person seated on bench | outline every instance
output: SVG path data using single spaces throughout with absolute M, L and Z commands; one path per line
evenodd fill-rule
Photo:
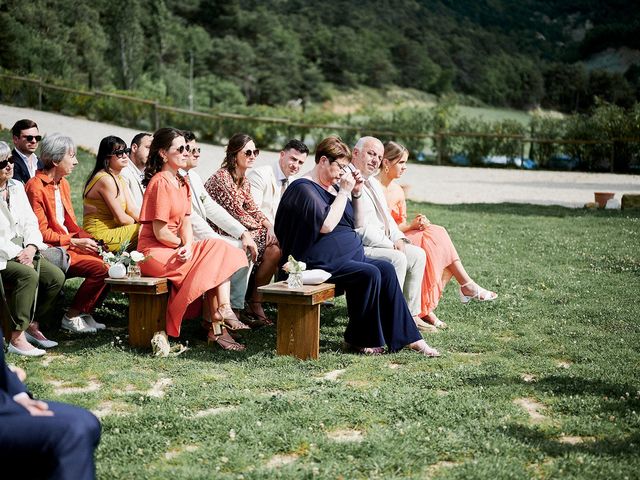
M 95 478 L 94 452 L 100 440 L 101 426 L 96 417 L 87 410 L 70 405 L 56 402 L 45 402 L 33 399 L 19 376 L 11 370 L 5 362 L 4 351 L 0 348 L 0 463 L 4 479 L 61 479 L 90 480 Z M 24 371 L 17 371 L 24 377 Z M 0 338 L 3 331 L 0 326 Z
M 387 260 L 366 258 L 361 239 L 354 229 L 352 197 L 355 202 L 360 197 L 363 179 L 359 171 L 350 165 L 351 151 L 338 137 L 327 137 L 316 148 L 314 169 L 288 187 L 281 200 L 275 220 L 275 231 L 285 260 L 290 254 L 297 260 L 306 262 L 308 268 L 322 269 L 331 273 L 330 282 L 345 290 L 349 320 L 344 337 L 349 346 L 364 354 L 381 354 L 386 346 L 391 353 L 408 346 L 413 350 L 430 357 L 439 356 L 438 351 L 428 346 L 417 329 L 402 293 L 393 266 Z
M 108 268 L 98 254 L 98 242 L 88 233 L 78 226 L 72 204 L 69 183 L 65 177 L 72 172 L 77 163 L 75 144 L 71 138 L 55 132 L 42 140 L 40 157 L 44 165 L 44 169 L 36 171 L 36 176 L 27 182 L 26 192 L 38 222 L 45 244 L 63 247 L 69 255 L 69 266 L 66 274 L 67 278 L 80 277 L 86 278 L 77 291 L 69 309 L 62 319 L 62 328 L 72 333 L 92 333 L 105 328 L 104 324 L 96 322 L 91 314 L 107 293 L 108 288 L 104 281 L 108 276 Z
M 140 265 L 144 276 L 167 278 L 171 283 L 171 287 L 166 316 L 166 329 L 168 336 L 179 337 L 182 320 L 188 305 L 203 296 L 212 314 L 212 327 L 207 340 L 215 342 L 225 350 L 243 350 L 244 346 L 233 339 L 225 329 L 238 330 L 249 328 L 237 319 L 230 305 L 230 278 L 237 270 L 248 267 L 247 258 L 243 251 L 220 239 L 211 238 L 194 242 L 190 217 L 191 211 L 191 190 L 184 178 L 179 173 L 179 169 L 184 168 L 189 154 L 183 133 L 175 128 L 162 128 L 154 133 L 143 182 L 146 187 L 140 215 L 141 228 L 137 247 L 148 259 Z
M 246 177 L 247 170 L 253 167 L 259 153 L 252 138 L 248 135 L 243 133 L 237 133 L 230 138 L 226 150 L 226 154 L 221 167 L 205 182 L 205 189 L 213 199 L 249 230 L 258 248 L 258 257 L 255 262 L 247 306 L 246 314 L 267 325 L 273 324 L 266 315 L 261 304 L 257 288 L 269 283 L 277 270 L 280 257 L 280 251 L 272 224 L 255 203 L 251 193 L 251 186 L 249 181 Z
M 444 288 L 453 275 L 460 285 L 459 294 L 463 303 L 467 303 L 471 300 L 484 301 L 496 300 L 497 293 L 485 289 L 476 284 L 467 273 L 459 257 L 455 247 L 446 229 L 432 223 L 422 214 L 417 215 L 411 222 L 407 222 L 406 205 L 404 191 L 394 180 L 400 178 L 407 168 L 408 152 L 404 146 L 391 141 L 384 144 L 384 154 L 378 179 L 383 187 L 387 205 L 393 218 L 401 230 L 412 243 L 425 251 L 427 260 L 421 287 L 421 310 L 420 317 L 435 327 L 442 328 L 447 326 L 433 313 L 442 295 Z
M 128 155 L 130 151 L 123 140 L 115 136 L 108 136 L 101 140 L 96 158 L 96 163 L 86 182 L 83 195 L 84 201 L 84 207 L 83 228 L 97 240 L 102 240 L 109 250 L 117 251 L 123 243 L 128 242 L 128 250 L 134 250 L 137 244 L 139 226 L 138 219 L 140 210 L 133 205 L 127 182 L 121 177 L 121 173 L 129 161 Z
M 14 284 L 13 292 L 9 296 L 3 287 L 2 291 L 13 325 L 8 352 L 26 356 L 44 356 L 45 351 L 32 345 L 47 348 L 55 347 L 57 343 L 46 338 L 40 330 L 39 322 L 33 320 L 35 313 L 38 319 L 46 319 L 52 311 L 65 279 L 62 271 L 37 254 L 48 247 L 42 239 L 37 220 L 32 210 L 21 182 L 13 180 L 13 159 L 8 143 L 0 142 L 0 282 Z

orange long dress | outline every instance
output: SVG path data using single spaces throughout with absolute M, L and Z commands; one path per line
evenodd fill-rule
M 199 299 L 203 293 L 219 285 L 239 269 L 248 265 L 246 256 L 242 250 L 234 247 L 221 239 L 207 239 L 193 243 L 191 259 L 182 263 L 177 257 L 177 248 L 168 247 L 157 240 L 153 231 L 152 220 L 166 221 L 172 233 L 178 234 L 183 218 L 191 213 L 191 193 L 187 184 L 177 187 L 170 182 L 171 174 L 167 172 L 160 172 L 153 176 L 145 192 L 140 215 L 141 228 L 137 247 L 148 259 L 140 264 L 142 275 L 167 278 L 171 283 L 171 287 L 166 316 L 166 329 L 168 336 L 179 337 L 182 320 L 188 305 Z
M 421 317 L 431 313 L 437 306 L 443 291 L 452 274 L 447 267 L 460 258 L 446 229 L 437 225 L 431 224 L 423 230 L 410 230 L 405 233 L 406 237 L 415 245 L 421 247 L 426 253 L 426 264 L 422 283 L 421 302 Z M 407 219 L 405 195 L 403 189 L 396 182 L 391 182 L 385 192 L 386 200 L 392 216 L 397 224 L 405 223 Z

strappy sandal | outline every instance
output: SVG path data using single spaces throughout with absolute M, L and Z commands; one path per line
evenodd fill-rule
M 413 348 L 411 349 L 425 356 L 433 358 L 440 357 L 441 355 L 438 350 L 434 349 L 424 342 L 424 344 L 418 348 Z
M 344 344 L 346 350 L 355 353 L 368 356 L 377 356 L 381 355 L 385 353 L 385 347 L 360 347 L 354 346 L 346 342 Z
M 448 328 L 448 325 L 444 322 L 439 319 L 433 312 L 431 312 L 422 319 L 432 326 L 433 326 L 440 329 L 444 329 Z
M 221 304 L 218 308 L 214 315 L 214 320 L 222 321 L 225 325 L 230 331 L 236 331 L 250 330 L 250 327 L 245 324 L 236 317 L 235 314 L 231 308 L 230 304 Z
M 497 298 L 497 294 L 494 292 L 485 289 L 481 287 L 476 283 L 474 281 L 470 281 L 460 286 L 459 292 L 461 303 L 466 304 L 473 300 L 481 302 L 488 301 L 492 301 Z M 462 291 L 463 288 L 468 286 L 472 284 L 475 288 L 475 293 L 471 295 L 465 295 Z
M 220 334 L 216 334 L 213 329 L 209 331 L 207 339 L 208 343 L 214 343 L 221 347 L 223 350 L 232 351 L 244 351 L 246 347 L 243 345 L 237 342 L 225 331 L 225 327 L 223 326 Z
M 246 305 L 244 313 L 247 317 L 253 318 L 257 322 L 259 322 L 260 326 L 270 326 L 274 325 L 273 321 L 264 315 L 256 313 L 251 306 L 253 304 L 261 304 L 261 302 L 249 301 Z M 257 326 L 253 328 L 258 328 Z

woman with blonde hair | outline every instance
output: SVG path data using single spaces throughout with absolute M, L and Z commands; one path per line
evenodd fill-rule
M 458 281 L 461 301 L 465 303 L 472 301 L 491 301 L 497 299 L 497 294 L 481 287 L 471 279 L 464 267 L 449 235 L 445 228 L 431 223 L 424 214 L 417 214 L 411 221 L 407 221 L 407 212 L 404 191 L 395 181 L 403 175 L 407 168 L 408 152 L 405 147 L 391 140 L 384 145 L 384 155 L 378 179 L 383 186 L 388 206 L 393 217 L 400 229 L 413 244 L 419 246 L 425 251 L 427 258 L 422 284 L 421 307 L 421 316 L 429 323 L 439 328 L 446 328 L 446 323 L 438 319 L 434 312 L 442 295 L 443 290 L 452 276 Z

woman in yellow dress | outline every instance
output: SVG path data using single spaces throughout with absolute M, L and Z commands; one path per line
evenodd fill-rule
M 115 136 L 109 136 L 102 139 L 96 158 L 96 164 L 85 185 L 83 196 L 84 200 L 84 209 L 83 228 L 92 235 L 96 240 L 101 241 L 112 251 L 118 250 L 123 243 L 128 242 L 130 250 L 136 247 L 139 227 L 139 210 L 135 208 L 126 182 L 121 178 L 120 174 L 129 161 L 128 155 L 130 151 L 123 140 Z

